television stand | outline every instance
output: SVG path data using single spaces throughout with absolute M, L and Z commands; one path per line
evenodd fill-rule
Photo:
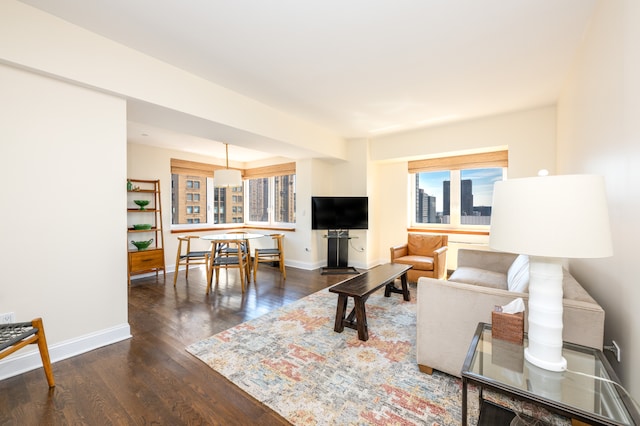
M 327 266 L 322 268 L 321 273 L 322 275 L 353 274 L 359 274 L 360 272 L 354 267 L 348 265 L 348 245 L 350 239 L 356 237 L 349 237 L 349 230 L 329 230 L 325 237 L 328 241 L 328 247 Z

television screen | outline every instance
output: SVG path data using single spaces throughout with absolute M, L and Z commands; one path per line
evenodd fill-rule
M 312 229 L 325 229 L 338 230 L 342 229 L 346 230 L 351 229 L 368 229 L 368 197 L 312 197 Z

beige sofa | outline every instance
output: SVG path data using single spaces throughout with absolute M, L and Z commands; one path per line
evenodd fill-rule
M 434 369 L 460 377 L 461 369 L 473 335 L 479 322 L 491 323 L 491 313 L 495 305 L 504 305 L 516 298 L 521 297 L 527 305 L 528 293 L 511 292 L 507 290 L 507 275 L 509 268 L 517 256 L 513 254 L 476 250 L 459 249 L 458 254 L 458 267 L 447 281 L 424 277 L 418 279 L 417 292 L 417 360 L 421 371 L 429 373 Z M 604 333 L 604 311 L 566 270 L 563 285 L 563 317 L 564 321 L 563 340 L 602 349 Z M 525 331 L 528 329 L 525 315 Z

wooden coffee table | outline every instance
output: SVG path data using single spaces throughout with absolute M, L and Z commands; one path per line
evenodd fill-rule
M 360 340 L 365 341 L 369 339 L 365 307 L 365 302 L 372 293 L 385 286 L 385 297 L 389 297 L 391 293 L 402 293 L 405 301 L 410 301 L 410 294 L 407 283 L 407 271 L 411 269 L 411 265 L 393 264 L 382 264 L 356 276 L 351 277 L 331 287 L 329 291 L 339 294 L 338 299 L 334 331 L 341 333 L 345 327 L 356 329 Z M 348 298 L 353 297 L 355 306 L 345 318 Z M 395 287 L 394 283 L 398 276 L 401 280 L 402 289 Z

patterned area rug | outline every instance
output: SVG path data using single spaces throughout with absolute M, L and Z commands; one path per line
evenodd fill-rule
M 411 302 L 404 302 L 400 293 L 385 299 L 383 289 L 372 295 L 366 303 L 369 337 L 367 343 L 358 340 L 356 331 L 348 328 L 342 333 L 333 332 L 337 295 L 325 289 L 278 310 L 232 328 L 189 346 L 186 350 L 295 425 L 333 425 L 337 424 L 368 425 L 459 425 L 461 421 L 461 380 L 437 371 L 430 375 L 419 372 L 415 359 L 416 312 L 413 286 Z M 473 390 L 469 396 L 471 425 L 477 422 L 477 395 Z

